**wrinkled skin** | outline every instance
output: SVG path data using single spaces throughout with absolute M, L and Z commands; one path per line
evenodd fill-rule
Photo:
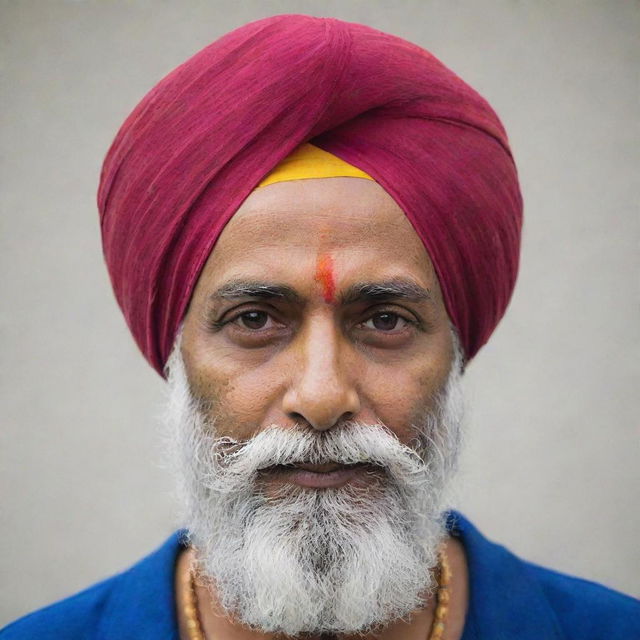
M 347 419 L 385 423 L 403 442 L 410 438 L 409 425 L 445 382 L 452 359 L 452 342 L 448 319 L 437 278 L 424 246 L 397 204 L 375 182 L 355 178 L 328 178 L 279 183 L 254 191 L 224 229 L 200 277 L 185 319 L 182 352 L 193 393 L 205 403 L 214 399 L 225 418 L 220 424 L 220 434 L 245 439 L 272 423 L 285 427 L 305 423 L 321 431 Z M 385 282 L 397 279 L 412 282 L 429 291 L 429 300 L 363 300 L 344 305 L 339 298 L 349 286 L 363 282 Z M 299 295 L 300 301 L 242 299 L 214 301 L 209 297 L 224 284 L 237 279 L 289 286 Z M 333 278 L 333 300 L 328 302 L 327 279 Z
M 204 412 L 217 415 L 216 435 L 246 440 L 273 423 L 289 429 L 301 424 L 323 432 L 349 419 L 364 423 L 383 423 L 405 444 L 412 440 L 412 424 L 429 406 L 446 381 L 454 355 L 450 325 L 436 274 L 423 244 L 396 202 L 376 182 L 355 178 L 329 178 L 278 183 L 254 191 L 225 227 L 201 274 L 184 321 L 181 349 L 191 390 Z M 199 589 L 203 625 L 213 636 L 254 639 L 272 637 L 239 625 L 224 617 L 208 591 Z M 466 570 L 463 551 L 458 542 L 449 540 L 448 547 L 459 597 L 452 603 L 446 638 L 461 637 L 466 603 Z M 343 299 L 356 284 L 393 282 L 426 291 L 427 296 Z M 376 637 L 388 639 L 421 639 L 427 636 L 433 613 L 431 605 L 408 621 L 399 621 Z M 288 288 L 289 296 L 219 298 L 215 292 L 237 281 Z M 184 553 L 177 571 L 188 562 Z

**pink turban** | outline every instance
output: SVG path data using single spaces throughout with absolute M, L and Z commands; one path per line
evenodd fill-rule
M 439 279 L 448 313 L 458 332 L 468 359 L 487 341 L 507 307 L 516 279 L 523 205 L 505 130 L 487 102 L 430 53 L 406 41 L 362 25 L 298 15 L 283 15 L 252 22 L 218 39 L 171 72 L 148 93 L 124 122 L 105 158 L 98 195 L 104 253 L 115 293 L 132 333 L 148 361 L 161 373 L 172 347 L 197 279 L 225 224 L 261 179 L 298 145 L 309 141 L 368 173 L 397 201 L 423 242 Z

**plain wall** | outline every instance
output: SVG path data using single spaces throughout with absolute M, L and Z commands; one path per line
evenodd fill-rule
M 231 28 L 266 15 L 293 12 L 337 17 L 367 24 L 407 38 L 429 49 L 492 102 L 508 130 L 518 166 L 526 206 L 520 278 L 506 318 L 464 376 L 470 407 L 467 444 L 457 505 L 487 534 L 527 558 L 640 596 L 638 397 L 640 374 L 638 162 L 639 149 L 638 90 L 640 4 L 626 1 L 342 1 L 144 2 L 3 0 L 0 5 L 2 83 L 2 176 L 0 234 L 1 425 L 0 624 L 122 569 L 155 547 L 177 526 L 171 479 L 161 465 L 159 426 L 164 384 L 137 352 L 114 300 L 102 259 L 95 196 L 101 160 L 121 122 L 146 91 L 173 67 Z

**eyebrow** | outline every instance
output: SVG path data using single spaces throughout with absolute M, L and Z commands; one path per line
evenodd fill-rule
M 400 279 L 393 279 L 388 281 L 360 282 L 350 286 L 340 297 L 340 304 L 347 305 L 359 302 L 379 302 L 392 299 L 398 299 L 413 302 L 433 302 L 433 298 L 429 289 L 425 288 L 410 280 Z M 251 298 L 256 299 L 270 299 L 277 298 L 290 303 L 304 303 L 304 298 L 291 287 L 286 285 L 258 281 L 236 280 L 227 283 L 211 294 L 210 298 L 212 302 L 223 300 L 231 300 Z
M 352 285 L 342 294 L 340 299 L 342 304 L 346 305 L 362 301 L 374 302 L 395 299 L 403 300 L 411 302 L 433 302 L 433 298 L 429 289 L 425 288 L 410 280 L 397 279 L 380 282 L 362 282 Z
M 246 298 L 268 299 L 279 298 L 287 302 L 296 303 L 302 302 L 303 298 L 290 286 L 264 282 L 241 280 L 235 280 L 227 283 L 211 294 L 210 301 L 227 300 L 232 300 Z

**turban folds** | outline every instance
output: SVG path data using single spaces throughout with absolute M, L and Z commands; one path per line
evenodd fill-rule
M 368 173 L 392 196 L 405 213 L 424 244 L 438 276 L 448 314 L 457 329 L 467 358 L 471 358 L 489 337 L 507 307 L 517 274 L 522 213 L 522 203 L 514 164 L 503 127 L 488 103 L 429 52 L 401 39 L 359 24 L 298 15 L 285 15 L 260 20 L 236 29 L 203 49 L 162 79 L 140 102 L 121 127 L 104 160 L 98 196 L 104 253 L 118 303 L 143 354 L 161 374 L 199 275 L 224 226 L 246 197 L 277 164 L 302 143 L 310 142 Z

